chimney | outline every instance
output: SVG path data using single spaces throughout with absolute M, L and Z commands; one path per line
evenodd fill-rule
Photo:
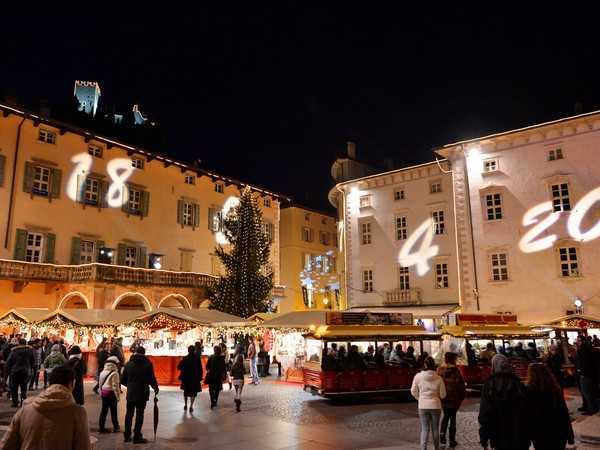
M 347 141 L 347 157 L 351 159 L 356 159 L 356 147 L 355 143 L 351 141 Z

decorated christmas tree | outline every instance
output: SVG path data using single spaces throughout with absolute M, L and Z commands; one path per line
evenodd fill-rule
M 246 187 L 243 191 L 238 205 L 231 209 L 229 213 L 222 219 L 222 232 L 228 244 L 226 250 L 222 245 L 218 245 L 215 251 L 221 262 L 225 273 L 221 275 L 214 287 L 209 290 L 210 308 L 215 309 L 246 318 L 258 312 L 265 312 L 269 309 L 271 291 L 273 287 L 272 272 L 268 267 L 270 250 L 270 238 L 263 225 L 262 214 L 250 189 Z

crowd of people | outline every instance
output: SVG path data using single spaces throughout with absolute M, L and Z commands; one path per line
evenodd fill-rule
M 428 352 L 423 352 L 418 356 L 416 356 L 414 347 L 408 346 L 404 352 L 402 344 L 397 344 L 394 348 L 388 343 L 383 344 L 376 349 L 373 345 L 369 345 L 366 352 L 361 353 L 357 345 L 350 345 L 347 352 L 344 345 L 339 346 L 335 343 L 331 343 L 329 347 L 323 350 L 322 360 L 321 365 L 323 370 L 353 370 L 372 367 L 382 368 L 386 365 L 391 365 L 399 367 L 405 367 L 420 368 L 424 367 L 424 363 L 428 356 Z

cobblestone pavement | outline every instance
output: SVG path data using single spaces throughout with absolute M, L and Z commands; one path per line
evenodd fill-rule
M 386 402 L 369 402 L 336 404 L 305 392 L 297 385 L 274 382 L 265 382 L 258 386 L 245 385 L 242 412 L 238 414 L 234 411 L 233 394 L 225 387 L 216 410 L 210 411 L 207 391 L 200 395 L 193 414 L 184 412 L 181 392 L 174 388 L 164 388 L 159 395 L 160 419 L 157 441 L 143 446 L 123 443 L 121 434 L 98 435 L 99 398 L 91 393 L 91 384 L 86 385 L 86 403 L 92 434 L 99 439 L 97 448 L 102 450 L 115 449 L 144 448 L 156 450 L 176 449 L 232 449 L 289 450 L 293 449 L 328 450 L 363 449 L 417 449 L 419 426 L 415 402 L 391 400 Z M 458 431 L 459 449 L 479 449 L 477 429 L 477 415 L 479 399 L 474 396 L 467 398 L 458 416 Z M 0 402 L 0 430 L 5 430 L 13 412 L 3 398 Z M 150 402 L 146 412 L 144 433 L 147 438 L 152 439 L 152 410 Z M 570 396 L 569 404 L 571 411 L 576 409 L 578 397 Z M 123 427 L 124 405 L 122 401 L 119 407 L 120 422 Z

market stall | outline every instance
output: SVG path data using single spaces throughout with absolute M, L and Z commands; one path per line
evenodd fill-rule
M 6 336 L 22 334 L 26 339 L 32 337 L 32 327 L 34 323 L 47 315 L 49 310 L 45 308 L 14 308 L 0 315 L 0 332 Z

